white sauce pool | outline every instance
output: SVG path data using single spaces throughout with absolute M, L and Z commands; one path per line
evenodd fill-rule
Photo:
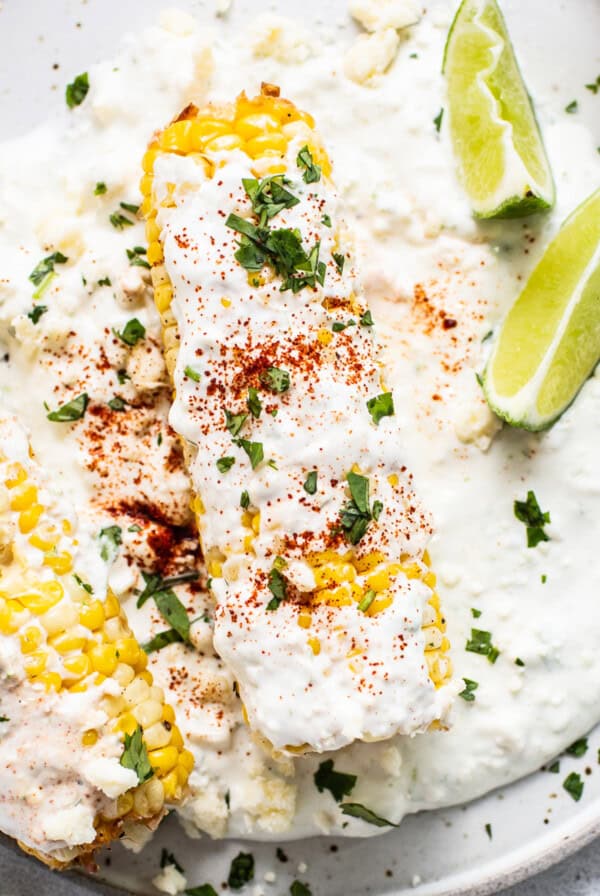
M 124 250 L 144 241 L 141 223 L 118 232 L 106 220 L 120 201 L 137 202 L 138 164 L 148 137 L 190 101 L 229 100 L 239 91 L 258 92 L 261 79 L 282 85 L 282 94 L 313 114 L 334 164 L 334 177 L 359 237 L 360 267 L 385 354 L 408 466 L 415 474 L 416 489 L 436 521 L 431 552 L 447 617 L 456 676 L 478 681 L 475 702 L 456 701 L 451 730 L 344 749 L 333 756 L 336 768 L 359 776 L 351 797 L 396 822 L 407 812 L 464 801 L 534 770 L 591 727 L 600 718 L 600 610 L 594 586 L 595 524 L 600 485 L 597 469 L 600 377 L 591 377 L 574 404 L 548 434 L 534 436 L 505 429 L 496 434 L 474 376 L 483 364 L 482 337 L 500 318 L 561 221 L 599 182 L 600 158 L 589 134 L 542 85 L 529 81 L 557 182 L 558 204 L 551 216 L 482 226 L 474 223 L 455 177 L 445 127 L 438 136 L 432 121 L 444 104 L 440 62 L 453 4 L 442 2 L 402 37 L 392 68 L 370 87 L 351 82 L 344 74 L 342 45 L 321 45 L 313 32 L 304 41 L 299 23 L 284 29 L 284 47 L 273 32 L 267 44 L 272 56 L 253 55 L 268 29 L 253 44 L 246 33 L 219 39 L 214 46 L 214 74 L 208 91 L 207 35 L 195 35 L 185 19 L 166 18 L 163 25 L 128 40 L 117 61 L 90 68 L 91 92 L 77 111 L 59 110 L 38 133 L 0 146 L 0 328 L 9 344 L 11 362 L 0 366 L 2 396 L 31 426 L 37 455 L 57 474 L 84 516 L 93 490 L 99 526 L 114 515 L 98 508 L 99 480 L 90 473 L 87 440 L 47 422 L 42 402 L 57 406 L 66 383 L 108 401 L 115 385 L 84 362 L 81 350 L 65 356 L 65 332 L 72 330 L 89 351 L 98 342 L 117 352 L 109 330 L 136 315 L 156 338 L 157 320 L 145 291 L 82 288 L 81 281 L 132 276 Z M 369 835 L 380 830 L 341 815 L 329 793 L 318 794 L 311 778 L 321 758 L 274 762 L 249 738 L 232 695 L 232 679 L 212 653 L 210 625 L 201 619 L 192 627 L 197 654 L 173 644 L 153 657 L 157 684 L 173 688 L 175 704 L 187 702 L 180 724 L 199 760 L 191 781 L 195 792 L 184 811 L 190 831 L 197 826 L 217 836 L 298 837 L 317 832 Z M 181 470 L 162 476 L 163 454 L 145 453 L 146 436 L 165 419 L 164 392 L 149 407 L 135 439 L 128 434 L 128 462 L 145 465 L 171 514 L 186 519 L 187 483 Z M 56 247 L 71 258 L 43 298 L 51 308 L 35 329 L 21 316 L 32 308 L 30 270 Z M 524 526 L 513 517 L 513 500 L 523 499 L 530 488 L 550 515 L 549 542 L 527 550 Z M 490 631 L 500 654 L 496 663 L 463 649 L 472 627 Z M 142 640 L 166 625 L 149 608 L 137 614 L 127 599 L 131 622 Z M 137 567 L 121 564 L 120 593 L 140 584 Z M 53 366 L 34 342 L 42 332 L 57 345 Z M 110 185 L 107 199 L 93 196 L 97 180 Z M 160 360 L 154 383 L 145 386 L 159 396 Z M 141 488 L 129 477 L 121 486 L 129 493 Z M 194 594 L 196 610 L 207 600 Z

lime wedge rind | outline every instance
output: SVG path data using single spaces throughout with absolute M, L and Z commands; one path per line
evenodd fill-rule
M 492 410 L 510 425 L 532 431 L 544 430 L 551 426 L 572 403 L 600 359 L 600 190 L 597 190 L 569 216 L 532 273 L 522 292 L 504 320 L 494 341 L 483 379 L 484 394 Z M 550 318 L 553 326 L 541 355 L 539 337 Z M 526 381 L 520 382 L 531 363 L 533 368 Z
M 500 218 L 521 217 L 541 212 L 553 206 L 555 197 L 554 184 L 532 103 L 526 90 L 510 41 L 502 15 L 495 0 L 462 0 L 449 32 L 444 53 L 443 70 L 447 76 L 450 127 L 461 178 L 469 195 L 474 215 L 479 218 Z M 491 172 L 503 168 L 502 178 L 486 192 L 478 182 L 485 176 L 486 161 Z M 516 141 L 526 145 L 530 160 L 543 178 L 533 176 L 517 150 Z M 518 117 L 519 133 L 515 131 L 510 108 L 506 108 L 506 116 L 502 117 L 502 101 L 510 99 Z M 481 20 L 485 13 L 496 25 L 497 31 Z M 497 96 L 491 87 L 497 75 Z M 489 141 L 485 133 L 486 121 L 488 125 Z M 465 113 L 465 105 L 472 108 L 470 113 Z M 474 154 L 472 146 L 480 146 Z

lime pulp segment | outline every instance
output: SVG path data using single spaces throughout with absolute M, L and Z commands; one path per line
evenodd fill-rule
M 551 207 L 554 201 L 554 188 L 550 169 L 532 105 L 519 69 L 502 14 L 495 0 L 463 0 L 449 33 L 444 56 L 444 71 L 447 81 L 450 130 L 460 177 L 469 196 L 474 213 L 479 217 L 513 217 L 526 215 Z

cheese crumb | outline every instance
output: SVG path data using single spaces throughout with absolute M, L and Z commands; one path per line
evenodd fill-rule
M 344 62 L 344 70 L 346 77 L 358 84 L 367 85 L 373 84 L 378 77 L 384 74 L 394 60 L 398 50 L 400 39 L 394 28 L 388 28 L 368 35 L 364 34 L 359 36 L 347 52 Z
M 75 846 L 95 841 L 96 833 L 94 826 L 94 813 L 92 807 L 80 803 L 77 805 L 58 810 L 53 808 L 48 817 L 44 819 L 42 827 L 45 836 L 52 841 L 63 841 L 69 846 Z
M 187 881 L 184 875 L 179 872 L 174 864 L 167 864 L 158 875 L 152 879 L 153 885 L 159 890 L 171 896 L 176 896 L 186 890 L 187 886 Z
M 270 57 L 281 63 L 302 63 L 313 54 L 310 34 L 296 22 L 281 16 L 270 14 L 265 14 L 258 17 L 254 27 L 251 42 L 254 55 L 258 57 Z
M 276 882 L 277 878 L 277 876 L 275 872 L 271 871 L 267 871 L 264 875 L 264 879 L 266 883 L 272 884 Z
M 490 409 L 486 401 L 479 397 L 473 401 L 467 402 L 461 409 L 455 423 L 455 431 L 459 440 L 466 444 L 474 443 L 482 452 L 487 451 L 495 435 L 500 431 L 502 424 Z
M 138 777 L 134 770 L 123 767 L 116 758 L 99 757 L 84 763 L 82 773 L 85 779 L 112 799 L 116 799 L 121 794 L 137 785 Z
M 373 32 L 388 28 L 401 29 L 417 23 L 420 17 L 420 5 L 414 0 L 350 0 L 349 11 L 353 18 L 368 31 Z

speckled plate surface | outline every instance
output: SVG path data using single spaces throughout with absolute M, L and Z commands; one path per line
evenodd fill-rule
M 560 776 L 543 771 L 466 806 L 408 817 L 398 830 L 370 841 L 314 839 L 284 845 L 287 863 L 276 859 L 275 844 L 218 843 L 187 839 L 174 819 L 167 821 L 154 841 L 137 857 L 117 847 L 101 858 L 100 876 L 137 894 L 154 892 L 150 879 L 157 873 L 161 846 L 172 848 L 185 868 L 189 887 L 210 881 L 219 893 L 231 858 L 241 849 L 252 851 L 256 859 L 255 893 L 284 894 L 295 877 L 309 883 L 314 896 L 398 896 L 409 892 L 419 896 L 484 896 L 536 872 L 568 855 L 600 833 L 600 771 L 597 761 L 600 733 L 595 731 L 585 757 L 562 759 Z M 142 27 L 167 4 L 161 0 L 5 0 L 0 11 L 0 105 L 4 136 L 24 130 L 51 112 L 54 104 L 61 102 L 65 75 L 85 69 L 91 62 L 111 55 L 122 32 Z M 600 68 L 600 3 L 596 0 L 566 0 L 549 5 L 543 0 L 503 0 L 509 26 L 527 72 L 550 81 L 558 96 L 581 97 L 584 85 Z M 57 878 L 16 853 L 12 846 L 0 841 L 0 873 L 24 882 L 23 894 L 36 887 L 49 896 L 81 896 L 88 891 L 115 892 L 72 875 Z M 264 7 L 318 22 L 331 16 L 341 23 L 347 21 L 345 0 L 305 0 L 301 8 L 287 0 L 234 0 L 230 21 L 233 28 Z M 585 777 L 585 793 L 580 803 L 572 801 L 561 787 L 562 779 L 573 769 Z M 214 3 L 181 0 L 176 4 L 208 22 L 214 22 Z M 600 146 L 599 106 L 593 119 L 587 117 Z

